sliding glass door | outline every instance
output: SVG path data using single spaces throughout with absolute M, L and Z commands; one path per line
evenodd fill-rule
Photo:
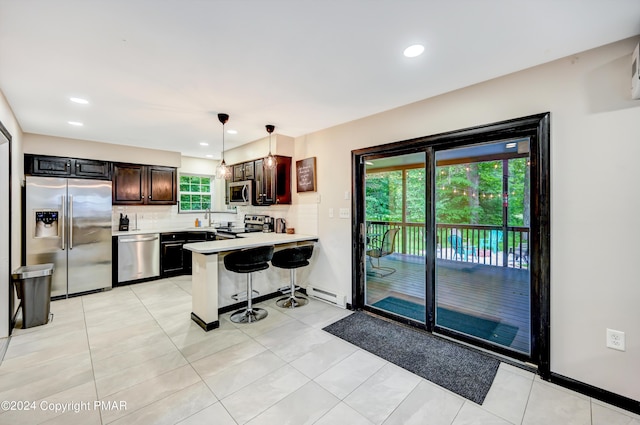
M 426 177 L 424 152 L 394 155 L 366 159 L 364 163 L 365 217 L 365 234 L 362 251 L 365 257 L 365 304 L 382 311 L 421 323 L 425 323 L 426 314 L 425 310 L 426 302 L 425 273 L 426 258 L 425 251 L 425 218 L 426 204 L 425 199 Z
M 529 138 L 471 145 L 436 151 L 435 204 L 436 233 L 435 284 L 435 330 L 454 333 L 466 339 L 479 340 L 484 343 L 527 355 L 531 355 L 531 294 L 529 256 L 530 223 Z
M 537 115 L 352 151 L 354 193 L 353 306 L 438 334 L 453 338 L 537 365 L 543 377 L 549 377 L 550 247 L 549 113 Z

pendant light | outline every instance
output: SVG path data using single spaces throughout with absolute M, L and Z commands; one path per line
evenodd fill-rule
M 231 168 L 227 166 L 224 157 L 224 153 L 225 149 L 224 140 L 225 135 L 224 126 L 229 118 L 229 114 L 219 113 L 218 116 L 219 121 L 222 123 L 223 130 L 222 133 L 222 151 L 221 155 L 222 159 L 220 164 L 216 167 L 216 177 L 219 179 L 230 179 L 231 175 Z
M 271 150 L 271 135 L 273 132 L 275 128 L 273 125 L 266 125 L 266 130 L 269 134 L 269 151 L 268 156 L 264 158 L 264 166 L 267 168 L 271 169 L 275 167 L 276 165 L 276 160 L 275 156 L 272 155 Z

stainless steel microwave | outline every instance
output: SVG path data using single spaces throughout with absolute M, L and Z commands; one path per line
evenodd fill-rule
M 243 180 L 245 181 L 231 182 L 229 184 L 229 205 L 235 206 L 242 205 L 252 205 L 253 196 L 254 184 L 253 180 Z

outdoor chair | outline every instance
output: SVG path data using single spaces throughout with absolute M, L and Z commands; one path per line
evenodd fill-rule
M 460 255 L 461 260 L 468 261 L 470 255 L 472 260 L 478 257 L 477 247 L 468 245 L 463 243 L 462 237 L 457 235 L 452 235 L 447 238 L 449 245 L 453 251 L 453 259 L 455 260 Z
M 509 254 L 513 256 L 513 262 L 523 261 L 524 263 L 528 262 L 529 249 L 528 248 L 528 243 L 524 242 L 518 245 L 517 247 L 513 248 L 514 247 L 509 248 Z
M 495 253 L 499 252 L 499 246 L 503 240 L 503 232 L 498 230 L 490 230 L 488 239 L 481 239 L 479 244 L 481 250 L 488 249 Z
M 397 269 L 390 267 L 384 267 L 380 266 L 380 258 L 392 254 L 394 251 L 395 243 L 395 239 L 398 229 L 390 229 L 386 231 L 381 239 L 375 238 L 376 237 L 371 238 L 370 243 L 371 248 L 366 251 L 366 254 L 369 258 L 373 270 L 376 275 L 380 277 L 384 277 L 394 273 Z M 373 257 L 377 260 L 374 266 Z

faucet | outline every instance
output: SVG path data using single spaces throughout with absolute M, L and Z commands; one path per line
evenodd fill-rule
M 207 219 L 208 219 L 208 227 L 212 227 L 212 214 L 210 208 L 208 208 L 205 210 L 205 214 L 204 218 Z

